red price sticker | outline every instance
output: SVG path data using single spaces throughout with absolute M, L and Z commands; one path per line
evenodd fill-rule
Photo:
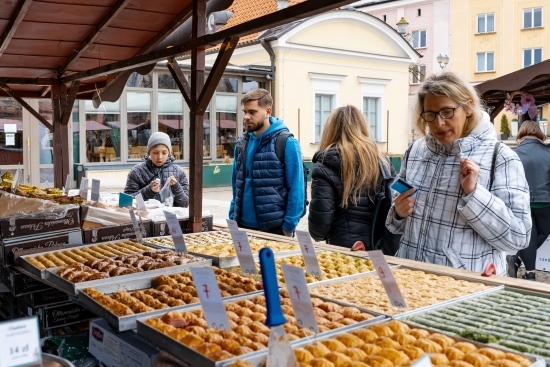
M 199 267 L 192 267 L 190 269 L 192 276 L 201 304 L 207 323 L 213 328 L 229 330 L 231 329 L 217 281 L 213 268 Z
M 317 259 L 315 250 L 310 236 L 308 232 L 304 231 L 296 231 L 296 236 L 298 240 L 306 266 L 307 273 L 313 276 L 318 278 L 322 277 L 322 272 Z

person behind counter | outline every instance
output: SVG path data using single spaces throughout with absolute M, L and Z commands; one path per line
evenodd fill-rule
M 418 90 L 413 115 L 417 129 L 424 137 L 414 142 L 404 156 L 399 177 L 411 183 L 415 187 L 395 197 L 385 225 L 392 233 L 403 233 L 397 255 L 399 257 L 482 272 L 490 263 L 494 264 L 497 275 L 507 276 L 505 252 L 515 252 L 528 246 L 532 226 L 529 202 L 529 190 L 523 166 L 516 153 L 504 144 L 498 144 L 494 127 L 486 113 L 482 111 L 479 96 L 473 87 L 458 74 L 451 70 L 429 76 Z M 493 157 L 497 145 L 494 181 L 490 186 Z
M 536 121 L 527 120 L 523 121 L 517 135 L 518 145 L 513 149 L 518 155 L 525 169 L 527 181 L 529 185 L 530 193 L 531 216 L 533 225 L 529 246 L 516 254 L 507 256 L 508 268 L 508 274 L 512 277 L 517 277 L 517 272 L 523 261 L 525 265 L 526 272 L 521 278 L 536 281 L 535 269 L 536 263 L 537 249 L 543 244 L 550 234 L 550 181 L 550 147 L 544 144 L 546 137 L 539 125 Z
M 189 199 L 188 180 L 182 168 L 174 163 L 174 158 L 171 154 L 171 141 L 168 135 L 162 132 L 155 132 L 150 136 L 147 146 L 147 154 L 144 162 L 138 164 L 131 169 L 128 175 L 126 186 L 124 192 L 133 196 L 141 193 L 144 200 L 155 199 L 164 202 L 161 198 L 161 190 L 168 181 L 173 199 L 173 205 L 179 207 L 187 207 L 189 203 Z M 156 181 L 157 178 L 160 182 Z
M 355 107 L 350 105 L 335 109 L 327 119 L 320 141 L 320 149 L 313 157 L 314 166 L 312 174 L 311 195 L 311 202 L 309 210 L 308 225 L 310 235 L 317 241 L 325 240 L 329 244 L 351 248 L 357 240 L 367 244 L 371 243 L 371 234 L 375 208 L 375 198 L 378 191 L 383 190 L 382 184 L 383 178 L 379 168 L 379 161 L 386 166 L 387 171 L 395 175 L 387 157 L 379 151 L 375 141 L 369 137 L 367 123 L 362 113 Z

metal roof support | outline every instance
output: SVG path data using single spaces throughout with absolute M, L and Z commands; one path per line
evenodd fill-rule
M 189 205 L 189 228 L 191 232 L 202 232 L 202 199 L 203 165 L 204 113 L 200 114 L 197 110 L 200 94 L 204 86 L 205 58 L 205 45 L 191 49 L 191 89 L 190 98 L 191 102 L 190 109 L 190 160 L 189 165 L 190 198 Z M 204 36 L 206 28 L 206 0 L 193 0 L 192 21 L 192 39 Z
M 0 38 L 0 56 L 2 55 L 8 46 L 16 31 L 26 14 L 33 0 L 20 0 L 17 7 L 15 11 L 16 16 L 14 16 L 3 35 Z
M 53 131 L 52 123 L 51 125 L 49 121 L 48 121 L 22 99 L 19 95 L 19 94 L 14 93 L 12 89 L 8 86 L 5 84 L 0 84 L 0 89 L 13 98 L 24 108 L 28 111 L 51 131 Z

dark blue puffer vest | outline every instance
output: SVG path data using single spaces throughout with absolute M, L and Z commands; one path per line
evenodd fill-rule
M 275 142 L 278 135 L 287 129 L 283 129 L 274 132 L 263 137 L 254 156 L 253 169 L 251 173 L 252 181 L 252 190 L 257 221 L 259 226 L 259 230 L 264 231 L 271 230 L 282 227 L 287 205 L 288 193 L 288 189 L 286 186 L 284 167 L 277 157 L 275 151 Z M 249 137 L 247 133 L 237 141 L 238 150 L 237 151 L 236 182 L 234 219 L 238 224 L 241 213 L 245 186 L 247 148 Z

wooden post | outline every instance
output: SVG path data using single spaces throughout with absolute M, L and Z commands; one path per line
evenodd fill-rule
M 52 87 L 53 124 L 53 144 L 54 148 L 53 152 L 54 174 L 54 186 L 60 188 L 64 185 L 67 174 L 69 174 L 69 161 L 68 124 L 62 124 L 63 113 L 66 107 L 67 91 L 65 85 L 61 84 L 54 84 Z

